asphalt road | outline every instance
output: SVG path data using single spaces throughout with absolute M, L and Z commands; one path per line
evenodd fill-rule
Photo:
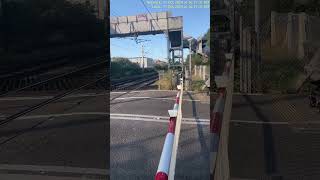
M 110 159 L 111 171 L 111 179 L 140 179 L 153 178 L 156 171 L 168 126 L 168 109 L 172 108 L 175 100 L 176 92 L 172 91 L 152 91 L 134 91 L 128 94 L 121 92 L 112 92 L 110 99 L 102 93 L 98 94 L 82 92 L 60 100 L 26 115 L 11 122 L 1 128 L 0 137 L 0 179 L 51 179 L 105 179 L 106 174 L 110 173 L 108 165 Z M 209 102 L 201 96 L 194 94 L 185 94 L 183 104 L 183 115 L 184 121 L 181 132 L 176 170 L 176 179 L 207 179 L 209 175 L 208 159 L 209 111 Z M 0 98 L 0 120 L 6 117 L 47 99 L 55 94 L 32 94 L 13 97 Z M 110 157 L 108 150 L 108 112 L 107 101 L 114 98 L 110 107 L 111 113 L 110 130 Z M 33 125 L 38 125 L 37 127 L 30 129 Z M 11 138 L 8 142 L 1 144 Z M 133 118 L 135 114 L 138 118 Z
M 85 93 L 69 98 L 62 99 L 54 103 L 48 105 L 11 122 L 0 128 L 0 179 L 94 179 L 106 179 L 108 172 L 109 153 L 108 150 L 108 115 L 106 112 L 107 106 L 106 99 L 102 94 L 98 95 Z M 4 98 L 0 98 L 0 119 L 6 117 L 22 110 L 33 104 L 36 104 L 47 99 L 47 96 L 36 96 Z M 7 139 L 11 140 L 3 144 Z
M 111 167 L 110 171 L 111 175 L 111 179 L 153 179 L 156 173 L 168 126 L 168 110 L 172 109 L 175 101 L 176 91 L 144 91 L 142 92 L 134 92 L 117 97 L 122 93 L 111 93 L 111 99 L 119 97 L 111 102 L 111 154 L 110 159 Z M 209 101 L 200 101 L 197 95 L 191 94 L 192 95 L 185 94 L 182 109 L 184 119 L 189 119 L 192 124 L 188 124 L 183 122 L 181 131 L 177 156 L 176 173 L 175 179 L 209 179 L 209 140 L 209 131 L 208 120 L 204 124 L 196 123 L 195 117 L 205 120 L 209 119 Z M 132 118 L 122 118 L 113 114 L 126 114 L 126 116 Z
M 233 99 L 232 118 L 230 126 L 229 145 L 229 154 L 231 177 L 254 179 L 271 178 L 283 178 L 280 180 L 294 180 L 298 179 L 309 180 L 313 180 L 320 179 L 320 114 L 316 110 L 309 107 L 309 103 L 307 97 L 303 95 L 257 95 L 245 96 L 235 95 Z
M 110 154 L 106 151 L 109 143 L 108 131 L 106 131 L 108 125 L 107 102 L 109 98 L 103 94 L 87 93 L 83 92 L 58 101 L 16 120 L 1 128 L 0 135 L 0 143 L 18 134 L 23 133 L 6 143 L 0 145 L 0 179 L 43 179 L 44 175 L 48 179 L 77 179 L 82 178 L 91 179 L 104 178 L 110 171 L 112 179 L 152 179 L 155 175 L 168 126 L 168 115 L 167 110 L 173 107 L 176 92 L 172 91 L 134 91 L 129 94 L 118 92 L 112 92 L 109 99 L 115 99 L 111 102 L 110 141 Z M 297 95 L 253 95 L 247 96 L 235 95 L 233 99 L 233 105 L 229 139 L 229 152 L 231 177 L 235 178 L 256 179 L 281 177 L 285 180 L 302 178 L 307 180 L 320 179 L 320 114 L 314 109 L 309 108 L 307 96 Z M 185 94 L 183 104 L 183 122 L 180 137 L 176 170 L 176 179 L 208 179 L 209 173 L 208 161 L 209 141 L 209 102 L 202 96 Z M 26 97 L 12 97 L 0 99 L 0 119 L 46 99 L 51 95 L 35 95 L 31 94 Z M 41 123 L 37 128 L 29 129 L 36 123 Z M 111 168 L 107 171 L 109 159 Z M 199 122 L 195 121 L 196 116 Z
M 72 179 L 82 178 L 93 179 L 102 178 L 109 173 L 108 163 L 110 159 L 110 171 L 112 179 L 152 179 L 155 175 L 168 126 L 168 115 L 167 110 L 173 107 L 176 91 L 155 91 L 135 91 L 128 94 L 121 92 L 112 92 L 109 99 L 115 99 L 111 102 L 110 141 L 110 154 L 106 151 L 109 137 L 106 130 L 108 125 L 107 102 L 109 98 L 104 94 L 86 93 L 76 94 L 33 112 L 2 127 L 0 133 L 0 143 L 18 134 L 23 133 L 7 143 L 0 145 L 0 179 L 40 179 L 44 177 L 54 179 L 65 177 Z M 231 177 L 236 178 L 257 179 L 277 177 L 287 180 L 302 178 L 309 180 L 320 179 L 320 114 L 314 109 L 309 108 L 307 96 L 297 95 L 253 95 L 247 96 L 235 95 L 233 99 L 233 105 L 229 139 L 229 152 Z M 208 161 L 209 129 L 208 125 L 209 113 L 209 102 L 201 96 L 185 94 L 183 104 L 183 122 L 180 137 L 176 170 L 176 179 L 208 179 L 209 173 Z M 0 99 L 0 119 L 46 99 L 48 95 L 28 95 L 28 97 L 13 97 Z M 33 129 L 28 128 L 38 123 L 43 123 Z M 199 122 L 195 121 L 196 116 Z

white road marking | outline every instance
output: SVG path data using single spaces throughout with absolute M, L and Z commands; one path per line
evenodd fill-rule
M 290 123 L 288 122 L 268 122 L 258 121 L 254 121 L 238 120 L 232 120 L 229 122 L 238 123 L 253 124 L 266 124 L 281 125 L 287 125 Z
M 55 96 L 34 96 L 24 97 L 20 96 L 22 97 L 12 97 L 0 98 L 0 101 L 11 101 L 28 100 L 41 100 L 53 98 Z M 75 98 L 82 97 L 86 97 L 103 96 L 107 94 L 105 93 L 87 93 L 85 94 L 81 94 L 69 95 L 62 98 L 62 99 Z
M 105 175 L 107 175 L 109 174 L 109 170 L 105 169 L 89 168 L 72 167 L 66 166 L 54 166 L 26 165 L 20 165 L 4 164 L 0 164 L 0 171 L 21 171 L 40 172 L 47 172 L 64 173 L 83 174 Z
M 114 117 L 115 116 L 130 117 L 144 117 L 149 118 L 160 119 L 164 119 L 168 120 L 169 118 L 169 116 L 161 116 L 149 115 L 133 114 L 122 114 L 116 113 L 112 113 L 109 115 Z M 184 121 L 208 121 L 208 122 L 211 120 L 207 119 L 201 119 L 197 118 L 199 119 L 191 118 L 183 118 Z
M 163 122 L 168 123 L 169 116 L 144 115 L 138 114 L 121 114 L 117 113 L 95 112 L 74 112 L 72 113 L 51 114 L 41 115 L 35 115 L 23 116 L 16 119 L 21 120 L 34 119 L 49 118 L 62 117 L 82 115 L 87 116 L 106 116 L 110 115 L 110 118 L 115 119 L 131 120 L 142 121 L 159 122 Z M 291 123 L 287 122 L 266 122 L 260 121 L 238 120 L 234 120 L 234 119 L 229 122 L 233 123 L 252 124 L 262 124 L 283 125 L 288 125 Z M 182 118 L 183 124 L 205 124 L 205 125 L 209 124 L 210 119 Z M 320 121 L 306 121 L 302 124 L 320 124 Z M 1 115 L 0 114 L 0 119 L 5 119 L 6 117 L 7 116 Z
M 134 96 L 130 97 L 127 97 L 117 98 L 114 100 L 119 100 L 134 99 L 146 99 L 161 100 L 170 100 L 175 101 L 175 98 L 159 98 L 155 97 L 139 96 Z M 187 99 L 183 99 L 183 101 L 187 101 L 192 102 L 192 101 L 197 102 L 209 102 L 207 101 L 195 100 Z
M 23 116 L 16 119 L 20 120 L 35 119 L 47 118 L 51 118 L 53 121 L 55 117 L 65 117 L 79 115 L 86 115 L 91 116 L 89 115 L 97 116 L 95 115 L 101 116 L 105 116 L 110 115 L 110 118 L 115 119 L 131 120 L 142 121 L 159 122 L 163 122 L 168 123 L 169 117 L 170 116 L 157 116 L 149 115 L 129 114 L 119 114 L 115 113 L 97 112 L 75 112 L 73 113 L 51 114 L 41 115 L 35 115 Z M 187 118 L 183 118 L 184 124 L 209 124 L 209 119 L 203 119 Z M 6 117 L 4 116 L 0 116 L 0 118 L 4 119 Z
M 127 92 L 125 91 L 113 91 L 109 93 L 112 94 L 122 94 L 126 93 L 130 94 L 130 93 L 145 92 L 172 92 L 176 93 L 178 91 L 176 90 L 142 90 L 138 91 L 136 90 L 134 91 Z
M 118 116 L 120 117 L 115 116 L 111 116 L 111 119 L 127 120 L 130 121 L 139 121 L 152 122 L 167 123 L 169 122 L 168 119 L 166 120 L 159 119 L 147 118 L 132 117 L 128 117 L 122 116 L 124 117 Z M 209 125 L 209 121 L 184 121 L 184 118 L 182 121 L 182 124 L 197 125 L 197 124 L 204 125 Z
M 103 112 L 75 112 L 71 113 L 67 113 L 55 114 L 37 115 L 34 115 L 24 116 L 17 118 L 18 120 L 35 119 L 47 118 L 62 117 L 68 116 L 81 115 L 99 115 L 104 116 L 109 115 L 109 113 Z M 0 117 L 1 118 L 5 118 L 4 116 Z
M 10 97 L 0 98 L 0 101 L 15 101 L 34 100 L 43 100 L 52 98 L 55 96 L 28 96 L 24 97 L 20 96 L 22 97 Z M 81 94 L 69 95 L 62 98 L 61 99 L 77 98 L 84 97 L 92 97 L 103 96 L 107 94 L 105 93 L 84 93 L 86 94 Z M 149 97 L 143 96 L 145 97 L 139 96 L 134 96 L 130 97 L 122 97 L 116 98 L 116 100 L 135 99 L 146 99 L 165 100 L 175 100 L 175 98 L 161 98 L 153 97 L 147 96 Z M 143 91 L 133 91 L 128 93 L 128 94 L 144 92 L 161 91 L 175 92 L 177 91 L 161 90 L 145 90 Z M 127 92 L 125 92 L 112 92 L 109 94 L 123 94 Z M 196 100 L 184 99 L 184 101 L 190 101 L 201 102 L 199 101 L 201 100 Z M 200 101 L 202 102 L 208 102 L 210 101 Z
M 0 98 L 0 101 L 11 101 L 26 100 L 41 100 L 46 99 L 53 98 L 53 96 L 40 96 L 36 97 L 12 97 Z

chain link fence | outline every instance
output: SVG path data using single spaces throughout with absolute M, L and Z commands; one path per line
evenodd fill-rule
M 319 48 L 320 36 L 318 32 L 320 31 L 320 17 L 310 15 L 304 12 L 294 13 L 293 11 L 283 12 L 276 12 L 277 6 L 271 3 L 261 2 L 259 23 L 257 27 L 255 20 L 255 10 L 254 1 L 245 1 L 239 5 L 239 10 L 240 14 L 239 23 L 240 45 L 240 61 L 236 65 L 235 78 L 235 91 L 250 93 L 260 92 L 269 93 L 286 93 L 308 90 L 308 85 L 304 83 L 308 77 L 308 73 L 305 72 L 305 66 L 309 64 L 312 59 Z

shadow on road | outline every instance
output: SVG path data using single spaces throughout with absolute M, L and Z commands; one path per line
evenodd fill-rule
M 262 100 L 258 102 L 253 103 L 256 105 L 258 105 L 273 104 L 273 103 L 285 100 L 289 100 L 304 99 L 306 98 L 306 95 L 278 95 L 274 96 L 272 99 L 266 100 Z M 246 106 L 250 106 L 250 103 L 249 105 L 246 103 L 234 103 L 232 107 L 233 108 L 243 107 Z M 245 97 L 248 95 L 242 95 Z
M 197 123 L 198 132 L 199 140 L 201 147 L 201 155 L 202 153 L 205 159 L 209 158 L 208 155 L 208 147 L 205 141 L 205 137 L 203 133 L 203 126 L 201 124 Z M 196 104 L 192 96 L 188 91 L 187 93 L 189 97 L 192 101 L 192 106 L 193 116 L 196 120 L 197 122 L 198 120 L 197 109 Z
M 275 154 L 274 141 L 273 132 L 271 124 L 267 123 L 264 123 L 262 128 L 263 128 L 264 145 L 265 165 L 266 170 L 265 168 L 267 174 L 272 174 L 276 173 L 277 169 L 277 164 Z M 244 95 L 244 97 L 259 119 L 263 122 L 270 122 L 270 120 L 263 114 L 261 110 L 257 105 L 251 98 L 250 96 L 246 95 Z
M 94 118 L 96 119 L 87 118 L 78 120 L 74 120 L 67 122 L 59 123 L 48 125 L 39 126 L 32 128 L 25 128 L 6 130 L 1 130 L 0 135 L 0 137 L 6 137 L 11 135 L 15 135 L 21 133 L 25 133 L 41 131 L 55 129 L 61 129 L 69 127 L 74 127 L 83 125 L 94 124 L 103 122 L 107 122 L 107 120 L 106 116 L 101 117 L 103 118 Z M 44 120 L 39 121 L 40 122 Z M 35 124 L 37 124 L 36 122 Z

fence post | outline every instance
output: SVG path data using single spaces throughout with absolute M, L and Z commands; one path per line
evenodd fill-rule
M 271 46 L 275 46 L 277 41 L 277 37 L 276 26 L 276 21 L 277 13 L 274 11 L 272 11 L 271 14 L 271 21 L 270 19 L 271 23 Z
M 202 65 L 203 70 L 202 79 L 205 80 L 206 70 L 206 66 L 204 65 Z
M 244 66 L 243 65 L 243 18 L 244 17 L 240 16 L 239 25 L 240 42 L 240 60 L 239 64 L 240 68 L 240 92 L 243 92 L 244 91 L 243 80 L 244 77 L 243 76 L 244 71 L 243 70 Z
M 299 35 L 298 39 L 299 37 L 298 44 L 298 58 L 300 59 L 304 58 L 305 54 L 304 47 L 304 43 L 306 40 L 306 13 L 300 13 L 299 16 Z
M 294 54 L 293 49 L 293 13 L 288 13 L 288 17 L 287 32 L 287 47 L 289 55 L 291 55 L 293 52 Z

